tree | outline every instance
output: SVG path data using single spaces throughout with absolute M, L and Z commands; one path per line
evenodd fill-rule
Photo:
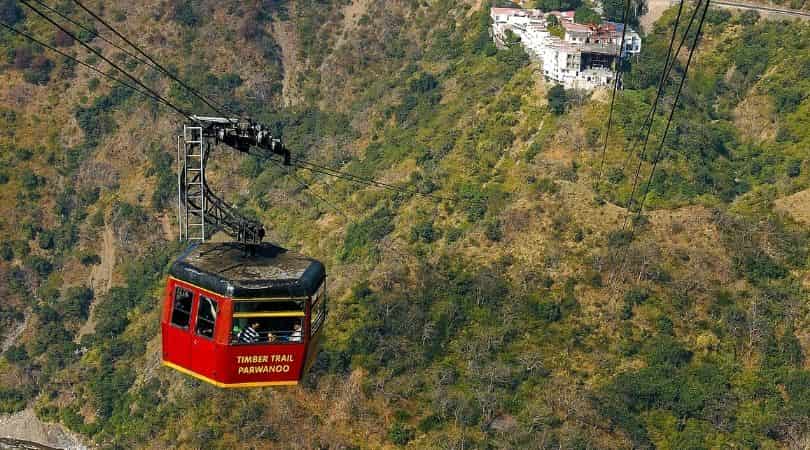
M 624 16 L 624 12 L 626 5 L 625 0 L 602 0 L 604 16 L 607 19 L 614 22 L 623 22 Z M 637 26 L 639 22 L 638 18 L 647 12 L 647 7 L 646 0 L 628 0 L 630 3 L 629 17 L 627 19 L 627 23 L 633 26 Z
M 24 14 L 17 1 L 15 0 L 0 0 L 0 20 L 10 25 L 14 25 L 20 21 L 24 18 Z
M 558 11 L 573 10 L 577 8 L 582 4 L 582 0 L 535 0 L 535 8 L 545 11 Z
M 574 18 L 576 23 L 587 24 L 595 24 L 597 25 L 602 23 L 602 19 L 600 15 L 593 9 L 587 6 L 583 5 L 576 9 Z
M 24 73 L 24 78 L 28 83 L 42 85 L 47 84 L 50 80 L 51 72 L 54 66 L 53 62 L 45 56 L 41 55 L 36 57 L 32 60 L 29 68 Z
M 565 90 L 562 85 L 556 85 L 549 89 L 547 96 L 548 96 L 548 101 L 549 109 L 552 113 L 559 115 L 565 112 L 567 104 L 567 95 Z

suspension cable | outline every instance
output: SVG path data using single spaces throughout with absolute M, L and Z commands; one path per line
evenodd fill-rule
M 609 137 L 612 123 L 612 119 L 616 94 L 621 76 L 621 67 L 620 67 L 622 55 L 624 51 L 626 34 L 631 3 L 631 0 L 625 0 L 625 7 L 623 13 L 622 22 L 623 26 L 617 62 L 616 73 L 614 79 L 608 116 L 604 138 L 601 160 L 594 189 L 598 191 L 604 167 Z
M 111 31 L 118 37 L 142 55 L 154 65 L 160 71 L 194 95 L 213 110 L 224 117 L 229 116 L 221 109 L 228 109 L 221 105 L 216 105 L 210 101 L 195 89 L 184 82 L 155 60 L 138 46 L 119 32 L 101 17 L 97 14 L 88 8 L 80 0 L 73 0 L 74 3 L 84 10 L 84 11 Z M 233 121 L 233 119 L 229 118 L 228 119 Z
M 303 188 L 302 192 L 304 192 L 319 202 L 328 206 L 340 215 L 347 219 L 348 217 L 337 205 L 316 194 L 311 191 L 311 185 L 304 180 L 293 171 L 291 171 L 289 166 L 285 166 L 275 160 L 271 159 L 269 161 L 278 167 L 284 172 L 291 177 Z
M 684 68 L 684 72 L 681 79 L 675 96 L 673 105 L 671 110 L 660 142 L 654 158 L 652 168 L 640 202 L 639 210 L 637 214 L 640 216 L 658 164 L 664 155 L 664 146 L 670 127 L 688 72 L 692 59 L 698 44 L 710 1 L 706 0 L 699 24 L 689 52 L 686 64 Z
M 137 89 L 127 83 L 122 83 L 118 79 L 93 68 L 94 71 L 102 73 L 107 77 L 149 97 L 169 107 L 181 115 L 193 121 L 194 119 L 192 115 L 169 101 L 147 86 L 128 72 L 107 58 L 97 50 L 81 40 L 73 33 L 66 29 L 26 0 L 19 1 L 54 26 L 78 42 L 84 47 L 133 81 L 146 92 Z M 415 195 L 442 200 L 451 200 L 453 199 L 411 189 L 406 189 L 390 184 L 344 172 L 314 163 L 301 158 L 296 158 L 293 163 L 296 167 L 317 173 L 346 180 L 354 183 L 386 189 L 402 194 Z M 194 89 L 184 83 L 156 62 L 144 52 L 115 30 L 94 13 L 86 8 L 77 0 L 73 1 L 106 26 L 157 66 L 162 68 L 164 73 L 191 91 Z M 223 113 L 208 102 L 203 101 L 221 114 Z M 76 58 L 70 58 L 80 62 Z
M 137 88 L 123 80 L 103 71 L 88 63 L 70 55 L 25 32 L 16 29 L 5 23 L 0 22 L 0 26 L 10 31 L 22 36 L 47 49 L 60 55 L 65 58 L 73 61 L 80 65 L 89 69 L 108 79 L 113 81 L 145 97 L 153 100 L 162 105 L 172 107 L 150 93 Z
M 636 218 L 640 218 L 643 210 L 643 205 L 651 184 L 654 173 L 658 163 L 663 155 L 663 147 L 683 88 L 694 53 L 697 47 L 706 15 L 709 6 L 710 0 L 706 0 L 703 4 L 703 9 L 697 31 L 691 47 L 689 53 L 682 77 L 679 83 L 674 102 L 669 114 L 664 133 L 654 159 L 653 166 L 641 201 L 639 210 Z M 610 278 L 613 280 L 620 270 L 623 270 L 629 250 L 629 246 L 626 246 L 622 251 L 619 263 L 615 265 Z M 697 15 L 701 4 L 699 2 L 692 16 L 692 20 Z M 632 221 L 630 231 L 631 235 L 635 231 L 636 221 Z M 690 28 L 689 26 L 684 35 L 684 40 Z M 628 209 L 628 215 L 625 220 L 625 226 L 630 213 Z M 690 27 L 692 22 L 690 19 Z
M 327 175 L 356 183 L 374 187 L 377 187 L 397 192 L 402 194 L 415 195 L 441 200 L 450 201 L 454 199 L 428 193 L 424 193 L 414 189 L 406 189 L 390 184 L 348 173 L 310 162 L 302 158 L 295 158 L 292 163 L 300 168 L 310 171 Z
M 114 68 L 125 75 L 141 87 L 183 116 L 188 118 L 194 120 L 192 115 L 173 104 L 161 96 L 132 75 L 107 58 L 100 52 L 91 46 L 77 38 L 75 34 L 66 29 L 33 5 L 27 0 L 18 0 L 23 4 L 50 23 L 81 44 L 81 45 L 106 62 Z
M 78 21 L 73 19 L 55 8 L 50 6 L 42 0 L 33 0 L 37 3 L 49 11 L 55 14 L 64 20 L 91 34 L 91 39 L 97 37 L 103 41 L 129 56 L 140 63 L 159 71 L 159 69 L 147 61 L 139 57 L 128 50 L 122 47 L 103 36 L 97 30 L 85 25 Z
M 686 25 L 686 29 L 681 37 L 681 40 L 678 44 L 678 49 L 674 52 L 675 56 L 680 55 L 687 38 L 697 16 L 696 12 L 700 10 L 702 0 L 698 0 L 695 7 L 695 11 L 689 19 L 689 23 Z M 670 59 L 667 55 L 668 64 L 665 64 L 664 68 L 666 73 L 666 77 L 659 79 L 659 90 L 662 85 L 661 83 L 669 79 L 672 69 L 675 65 L 675 58 Z M 622 172 L 626 168 L 635 153 L 638 146 L 638 139 L 634 139 L 632 148 L 628 153 L 622 165 Z M 653 120 L 654 114 L 648 114 L 641 126 L 642 133 L 652 120 Z M 660 97 L 660 95 L 656 93 L 656 98 Z
M 650 110 L 648 117 L 649 118 L 642 148 L 638 158 L 638 164 L 633 181 L 631 192 L 626 205 L 628 212 L 632 205 L 636 191 L 640 174 L 641 167 L 643 163 L 652 129 L 654 124 L 655 113 L 657 112 L 659 101 L 663 93 L 668 75 L 668 67 L 670 67 L 670 59 L 673 67 L 677 54 L 673 55 L 672 52 L 677 34 L 685 1 L 680 0 L 678 11 L 674 24 L 672 33 L 668 47 L 665 65 L 662 71 L 656 95 Z M 698 10 L 696 9 L 691 16 L 693 20 Z M 627 221 L 626 217 L 622 228 L 626 227 Z M 635 146 L 630 154 L 634 153 Z

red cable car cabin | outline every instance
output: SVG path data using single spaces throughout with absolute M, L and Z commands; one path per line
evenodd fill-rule
M 327 312 L 325 289 L 325 268 L 320 262 L 269 244 L 259 244 L 249 255 L 243 245 L 232 243 L 202 243 L 193 246 L 173 264 L 168 280 L 162 318 L 162 360 L 164 365 L 220 387 L 253 387 L 297 384 L 315 359 Z

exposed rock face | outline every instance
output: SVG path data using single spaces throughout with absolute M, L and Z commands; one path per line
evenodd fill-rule
M 0 448 L 49 449 L 53 448 L 75 450 L 85 450 L 89 448 L 74 434 L 60 425 L 42 422 L 30 407 L 12 415 L 0 415 L 0 439 Z

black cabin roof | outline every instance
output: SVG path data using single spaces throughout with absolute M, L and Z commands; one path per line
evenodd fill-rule
M 244 245 L 236 243 L 213 243 L 208 242 L 193 245 L 173 263 L 170 273 L 173 277 L 227 297 L 244 298 L 267 297 L 302 297 L 312 295 L 320 286 L 325 276 L 325 268 L 319 261 L 268 243 L 256 245 L 253 252 L 248 252 Z

